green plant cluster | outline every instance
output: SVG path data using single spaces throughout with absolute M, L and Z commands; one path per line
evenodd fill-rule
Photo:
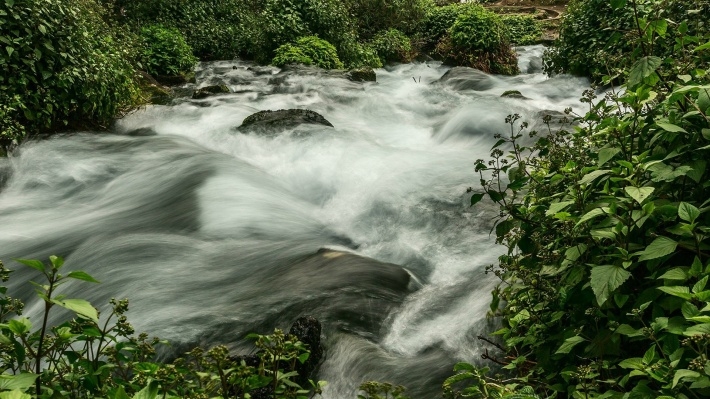
M 198 60 L 193 54 L 191 49 L 178 29 L 174 28 L 167 28 L 160 25 L 147 25 L 142 28 L 140 34 L 141 43 L 140 52 L 140 62 L 145 71 L 152 75 L 164 75 L 173 76 L 187 73 L 192 71 Z
M 419 29 L 421 23 L 429 11 L 436 7 L 433 1 L 429 0 L 345 0 L 348 11 L 354 20 L 360 38 L 364 40 L 370 40 L 376 35 L 389 29 L 395 29 L 409 35 L 415 34 Z
M 436 47 L 436 52 L 447 61 L 455 64 L 473 67 L 488 73 L 511 75 L 518 74 L 517 57 L 511 46 L 501 17 L 493 12 L 475 3 L 460 6 L 461 7 L 453 24 L 439 41 Z M 446 20 L 442 16 L 442 21 Z
M 639 13 L 633 20 L 638 34 L 617 38 L 642 55 L 620 75 L 626 80 L 622 91 L 613 89 L 600 100 L 592 89 L 584 92 L 585 114 L 578 115 L 567 109 L 569 129 L 553 130 L 549 116 L 545 120 L 549 129 L 530 148 L 521 143 L 528 123 L 519 123 L 517 114 L 507 118 L 511 133 L 498 137 L 489 161 L 476 161 L 484 192 L 472 195 L 472 205 L 486 197 L 500 205 L 501 217 L 495 228 L 497 240 L 509 250 L 491 270 L 503 282 L 493 293 L 491 314 L 502 316 L 503 327 L 493 334 L 502 340 L 502 356 L 487 356 L 518 375 L 504 384 L 479 379 L 469 386 L 515 388 L 515 384 L 529 384 L 542 397 L 691 399 L 710 396 L 710 171 L 707 160 L 710 149 L 710 32 L 663 32 L 663 25 L 690 26 L 688 20 L 642 19 Z M 650 49 L 661 49 L 669 34 L 678 42 L 673 58 L 654 55 Z M 614 7 L 632 9 L 639 5 L 616 2 Z
M 521 46 L 534 44 L 539 42 L 542 32 L 539 22 L 531 15 L 519 15 L 511 14 L 502 16 L 502 22 L 507 36 L 512 44 Z
M 287 335 L 278 329 L 271 335 L 250 335 L 258 349 L 256 363 L 231 356 L 226 347 L 219 346 L 206 350 L 198 347 L 169 363 L 155 362 L 156 346 L 162 342 L 145 334 L 135 335 L 133 327 L 127 320 L 128 300 L 111 300 L 112 312 L 100 318 L 96 309 L 86 300 L 67 297 L 60 293 L 60 287 L 71 279 L 99 283 L 93 277 L 82 271 L 65 271 L 63 259 L 52 255 L 48 264 L 35 260 L 20 259 L 16 261 L 36 270 L 46 280 L 35 285 L 37 295 L 44 305 L 44 311 L 38 326 L 22 315 L 23 302 L 8 296 L 6 287 L 0 287 L 0 391 L 1 399 L 60 398 L 82 398 L 97 397 L 115 399 L 195 398 L 204 399 L 217 397 L 248 398 L 251 392 L 260 391 L 260 397 L 305 399 L 319 393 L 325 383 L 309 381 L 312 387 L 301 387 L 297 382 L 296 364 L 306 362 L 310 354 L 306 345 L 293 336 Z M 48 324 L 49 314 L 59 307 L 72 313 L 76 316 L 63 324 L 53 326 Z M 0 261 L 0 279 L 4 282 L 8 280 L 10 272 Z
M 652 53 L 661 57 L 675 57 L 679 54 L 678 48 L 696 42 L 710 26 L 710 2 L 699 0 L 572 0 L 566 9 L 560 29 L 560 37 L 545 55 L 546 70 L 549 74 L 558 73 L 568 73 L 590 77 L 596 82 L 601 82 L 606 75 L 618 80 L 620 74 L 646 53 Z M 639 36 L 640 31 L 649 41 L 648 48 L 632 45 L 634 38 Z
M 456 3 L 443 6 L 435 7 L 431 7 L 428 11 L 420 27 L 419 34 L 423 44 L 423 48 L 427 50 L 433 50 L 438 42 L 447 35 L 448 30 L 449 30 L 468 3 Z
M 1 0 L 0 5 L 0 67 L 2 71 L 0 75 L 0 147 L 8 147 L 17 144 L 28 134 L 80 126 L 108 124 L 114 116 L 131 108 L 138 101 L 138 91 L 135 83 L 132 62 L 135 57 L 133 48 L 103 20 L 103 9 L 92 0 Z
M 374 36 L 369 45 L 378 56 L 382 64 L 390 62 L 407 62 L 411 61 L 413 54 L 412 44 L 410 38 L 400 31 L 394 28 L 380 32 Z
M 318 38 L 317 36 L 308 36 L 297 39 L 294 44 L 286 44 L 281 46 L 276 50 L 276 54 L 271 63 L 277 66 L 283 66 L 289 64 L 297 64 L 314 65 L 324 69 L 343 69 L 343 64 L 339 59 L 335 47 L 326 41 Z

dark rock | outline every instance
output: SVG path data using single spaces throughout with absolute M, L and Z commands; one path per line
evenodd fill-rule
M 470 90 L 481 91 L 493 88 L 494 83 L 489 75 L 479 70 L 466 67 L 454 67 L 445 73 L 436 83 L 445 85 L 455 90 Z
M 192 96 L 193 99 L 203 99 L 215 95 L 222 94 L 226 94 L 231 92 L 228 86 L 222 84 L 219 85 L 205 86 L 195 91 Z
M 296 127 L 302 124 L 311 124 L 332 127 L 334 126 L 321 115 L 313 111 L 300 109 L 282 110 L 272 111 L 270 110 L 260 111 L 247 117 L 237 129 L 241 132 L 248 132 L 270 130 L 282 130 Z
M 523 96 L 521 92 L 517 90 L 509 90 L 502 93 L 500 97 L 508 98 L 525 99 L 530 99 L 524 96 Z
M 298 373 L 298 377 L 294 380 L 303 387 L 307 386 L 308 379 L 319 364 L 323 356 L 323 348 L 321 345 L 321 323 L 313 317 L 309 316 L 304 316 L 295 321 L 288 333 L 295 336 L 302 342 L 307 345 L 311 353 L 308 359 L 303 363 L 297 362 L 295 369 Z
M 144 72 L 141 72 L 138 77 L 138 83 L 145 96 L 150 97 L 150 103 L 153 104 L 164 105 L 169 104 L 174 96 L 173 92 L 169 87 L 165 87 L 150 75 Z
M 148 127 L 143 127 L 127 132 L 126 135 L 134 137 L 141 137 L 156 136 L 157 132 L 152 128 Z
M 195 75 L 194 71 L 189 73 L 176 75 L 159 75 L 155 76 L 155 80 L 160 83 L 164 85 L 171 86 L 182 85 L 188 83 L 195 83 L 196 81 Z
M 376 73 L 372 68 L 368 67 L 358 68 L 349 70 L 346 74 L 346 76 L 349 80 L 357 82 L 376 82 Z

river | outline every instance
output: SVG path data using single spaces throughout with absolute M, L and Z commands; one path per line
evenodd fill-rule
M 137 329 L 175 342 L 168 352 L 196 345 L 228 344 L 235 352 L 249 350 L 242 337 L 249 332 L 269 333 L 275 327 L 286 329 L 300 315 L 313 315 L 322 321 L 326 354 L 318 378 L 328 381 L 325 398 L 354 398 L 359 382 L 372 379 L 406 385 L 412 398 L 437 398 L 441 383 L 458 360 L 479 362 L 482 345 L 475 337 L 492 326 L 486 315 L 495 278 L 484 271 L 502 252 L 489 233 L 498 212 L 491 202 L 469 207 L 467 188 L 480 189 L 473 162 L 488 155 L 495 133 L 506 133 L 505 116 L 517 112 L 527 121 L 538 122 L 542 111 L 575 107 L 588 81 L 568 76 L 546 77 L 540 70 L 541 45 L 519 48 L 522 74 L 515 77 L 489 76 L 480 90 L 463 90 L 436 82 L 449 68 L 435 62 L 405 64 L 377 70 L 377 83 L 356 83 L 312 68 L 277 74 L 278 68 L 258 67 L 238 60 L 200 64 L 197 75 L 199 85 L 226 83 L 234 93 L 200 100 L 177 99 L 169 106 L 150 106 L 118 120 L 112 134 L 77 133 L 24 143 L 10 158 L 0 159 L 0 257 L 14 272 L 9 293 L 28 302 L 26 314 L 36 321 L 42 309 L 27 281 L 38 278 L 36 272 L 13 263 L 10 258 L 46 258 L 53 253 L 66 258 L 66 270 L 84 270 L 103 282 L 99 286 L 73 280 L 61 288 L 68 296 L 88 299 L 101 310 L 107 310 L 109 297 L 131 299 L 129 319 Z M 234 130 L 245 117 L 261 109 L 307 108 L 323 115 L 335 128 L 307 124 L 275 135 L 242 134 Z M 529 99 L 500 98 L 505 90 L 518 90 Z M 54 322 L 66 316 L 57 311 Z

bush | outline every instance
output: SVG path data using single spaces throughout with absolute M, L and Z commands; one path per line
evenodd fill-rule
M 426 16 L 428 10 L 434 7 L 432 0 L 345 0 L 348 10 L 353 19 L 361 38 L 367 40 L 371 39 L 380 32 L 390 29 L 396 29 L 407 34 L 411 34 L 417 31 Z
M 423 48 L 430 50 L 434 49 L 436 45 L 447 33 L 458 17 L 465 8 L 466 4 L 457 3 L 439 7 L 431 7 L 428 11 L 421 25 L 420 31 L 418 32 L 423 42 Z
M 25 133 L 30 134 L 40 131 L 50 131 L 71 126 L 102 125 L 108 123 L 113 117 L 131 108 L 137 100 L 138 94 L 131 62 L 135 57 L 132 45 L 124 42 L 102 19 L 102 8 L 92 0 L 16 0 L 0 2 L 0 40 L 4 51 L 0 52 L 0 85 L 3 94 L 0 98 L 0 107 L 4 116 L 0 120 L 0 130 L 4 132 L 0 145 L 7 146 L 22 139 Z
M 141 29 L 141 42 L 140 59 L 143 67 L 150 75 L 177 75 L 186 73 L 192 71 L 198 59 L 192 54 L 192 50 L 185 40 L 180 31 L 175 28 L 168 28 L 158 25 L 148 25 Z
M 435 49 L 436 53 L 449 63 L 473 67 L 488 73 L 511 75 L 518 73 L 517 56 L 511 47 L 499 16 L 477 4 L 472 4 L 464 6 L 446 35 L 440 40 Z
M 637 26 L 634 20 L 634 8 L 625 2 L 617 2 L 622 7 L 613 7 L 609 1 L 601 0 L 572 0 L 563 16 L 559 38 L 545 56 L 546 70 L 548 74 L 565 73 L 591 77 L 595 82 L 601 82 L 604 75 L 617 79 L 621 72 L 631 66 L 635 60 L 644 55 L 653 55 L 661 57 L 673 56 L 678 41 L 684 36 L 692 37 L 707 31 L 710 24 L 710 3 L 691 0 L 637 0 L 636 11 L 641 19 L 666 20 L 652 25 L 646 25 L 643 21 Z M 654 37 L 654 45 L 646 48 L 634 47 L 630 44 L 638 37 L 639 30 L 650 37 Z
M 378 56 L 382 64 L 390 62 L 409 62 L 413 57 L 411 41 L 405 34 L 395 29 L 391 29 L 381 32 L 374 36 L 370 44 L 370 46 Z
M 503 27 L 511 43 L 517 45 L 528 45 L 537 43 L 540 39 L 542 32 L 539 22 L 532 15 L 504 15 L 502 18 Z
M 335 47 L 326 41 L 314 36 L 307 36 L 299 39 L 293 44 L 286 44 L 279 47 L 276 51 L 276 55 L 272 61 L 272 65 L 283 66 L 287 64 L 298 63 L 308 65 L 314 65 L 324 69 L 343 69 L 343 64 L 339 59 Z

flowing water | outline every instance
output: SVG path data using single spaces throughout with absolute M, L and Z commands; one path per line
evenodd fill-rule
M 542 46 L 519 48 L 522 74 L 514 77 L 485 76 L 479 90 L 461 90 L 452 85 L 434 83 L 449 69 L 435 62 L 401 65 L 377 71 L 378 83 L 357 83 L 314 69 L 298 69 L 287 72 L 234 60 L 203 64 L 198 71 L 198 85 L 225 82 L 234 93 L 201 100 L 177 99 L 169 106 L 150 106 L 118 121 L 114 134 L 74 134 L 26 143 L 10 158 L 0 160 L 0 256 L 15 272 L 9 293 L 28 301 L 27 314 L 36 321 L 41 310 L 27 281 L 38 277 L 33 270 L 19 268 L 10 258 L 42 258 L 55 254 L 66 257 L 66 269 L 83 269 L 104 283 L 97 285 L 76 281 L 62 287 L 67 296 L 85 298 L 104 311 L 111 296 L 131 298 L 129 317 L 137 329 L 174 341 L 173 351 L 199 344 L 228 344 L 236 351 L 249 350 L 242 338 L 249 332 L 269 333 L 275 327 L 286 329 L 300 315 L 313 315 L 323 322 L 326 353 L 318 378 L 329 381 L 325 398 L 352 398 L 360 381 L 373 379 L 406 385 L 414 398 L 435 397 L 455 361 L 478 361 L 482 348 L 475 336 L 491 327 L 485 316 L 495 280 L 483 271 L 502 252 L 489 234 L 497 212 L 491 203 L 470 207 L 467 188 L 480 189 L 473 167 L 476 159 L 486 158 L 496 133 L 506 133 L 505 116 L 515 112 L 532 122 L 539 121 L 541 112 L 579 106 L 578 98 L 588 82 L 567 76 L 548 78 L 539 69 Z M 273 135 L 243 134 L 234 130 L 244 118 L 260 109 L 308 108 L 325 116 L 335 127 L 306 125 Z M 505 90 L 520 90 L 528 99 L 500 98 Z M 54 322 L 67 315 L 56 313 Z

